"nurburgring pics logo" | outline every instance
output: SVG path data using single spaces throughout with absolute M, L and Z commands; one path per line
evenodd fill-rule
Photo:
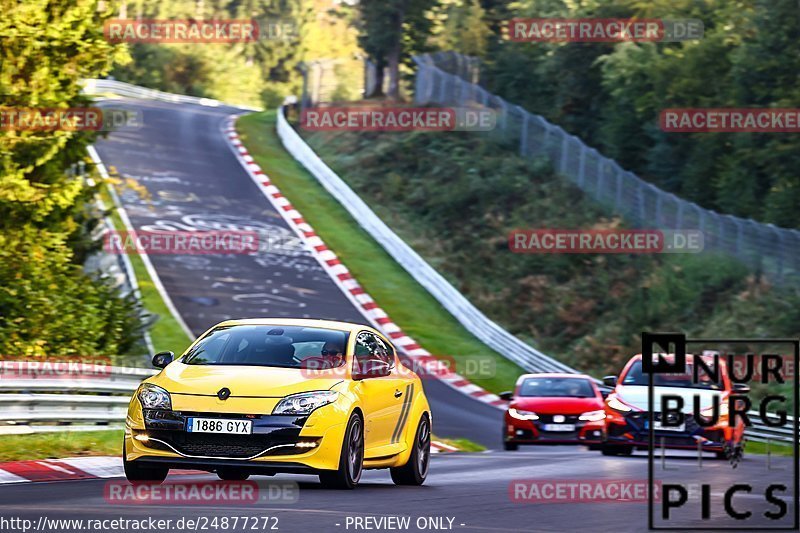
M 532 230 L 513 230 L 509 236 L 509 247 L 512 252 L 526 254 L 587 254 L 592 253 L 615 254 L 684 253 L 701 253 L 704 247 L 703 232 L 696 230 L 635 230 L 621 229 L 583 230 L 561 229 L 534 229 Z
M 688 133 L 697 132 L 748 132 L 793 133 L 800 132 L 800 109 L 796 108 L 767 109 L 739 108 L 674 108 L 663 110 L 660 114 L 660 128 L 666 132 Z
M 484 108 L 387 107 L 365 107 L 323 107 L 307 109 L 301 112 L 300 127 L 310 131 L 492 131 L 496 125 L 496 114 L 492 109 Z
M 259 252 L 259 233 L 252 231 L 140 231 L 109 231 L 104 236 L 104 251 L 114 254 L 182 255 L 215 255 L 238 254 L 253 254 Z
M 510 41 L 519 42 L 673 42 L 701 39 L 704 35 L 704 25 L 699 19 L 675 19 L 589 18 L 517 18 L 508 21 L 508 33 Z
M 655 498 L 648 504 L 649 528 L 656 530 L 797 530 L 800 519 L 798 496 L 798 433 L 799 429 L 796 408 L 800 396 L 795 368 L 800 357 L 800 342 L 796 339 L 687 339 L 683 333 L 653 333 L 643 332 L 641 372 L 647 378 L 647 411 L 633 414 L 625 429 L 640 435 L 642 424 L 649 443 L 648 466 L 650 483 L 661 483 L 660 512 L 656 510 Z M 696 450 L 697 464 L 687 463 L 685 455 L 669 461 L 665 449 Z M 741 465 L 745 448 L 751 439 L 765 448 L 766 454 L 751 453 Z M 771 351 L 781 346 L 791 346 L 793 352 L 787 356 Z M 771 449 L 781 448 L 793 457 L 772 457 Z M 703 455 L 712 453 L 728 462 L 703 461 Z M 688 345 L 699 345 L 698 354 L 689 353 Z M 655 479 L 656 465 L 659 472 L 665 472 L 662 480 Z M 733 472 L 742 472 L 738 480 Z

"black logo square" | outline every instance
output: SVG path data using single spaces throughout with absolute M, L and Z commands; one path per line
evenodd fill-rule
M 681 373 L 685 372 L 686 364 L 686 338 L 685 334 L 679 333 L 654 333 L 642 332 L 642 362 L 643 372 L 648 374 L 657 373 Z M 658 354 L 662 353 L 674 353 L 674 360 L 671 361 Z M 674 344 L 674 349 L 669 348 Z M 654 351 L 654 344 L 656 348 Z

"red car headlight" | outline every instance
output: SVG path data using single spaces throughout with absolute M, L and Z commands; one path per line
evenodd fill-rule
M 519 410 L 515 408 L 511 408 L 507 411 L 511 417 L 520 420 L 538 420 L 539 418 L 537 414 L 531 411 Z

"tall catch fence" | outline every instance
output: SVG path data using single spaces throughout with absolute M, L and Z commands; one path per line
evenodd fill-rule
M 699 230 L 704 234 L 704 251 L 723 253 L 736 258 L 777 285 L 797 285 L 800 280 L 800 231 L 782 228 L 709 210 L 664 191 L 622 168 L 614 161 L 604 156 L 558 126 L 489 92 L 479 85 L 479 60 L 452 52 L 418 55 L 414 59 L 418 68 L 415 83 L 415 103 L 457 107 L 478 106 L 492 109 L 497 115 L 497 125 L 492 134 L 504 142 L 516 145 L 520 155 L 529 158 L 545 156 L 551 161 L 557 172 L 568 178 L 588 195 L 621 216 L 627 223 L 635 227 L 677 230 Z

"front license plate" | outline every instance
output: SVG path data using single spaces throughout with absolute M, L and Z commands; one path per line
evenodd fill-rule
M 654 430 L 682 432 L 685 431 L 685 423 L 683 423 L 678 426 L 662 426 L 661 421 L 655 420 L 653 426 Z M 648 424 L 646 422 L 645 426 L 646 428 Z
M 575 424 L 544 424 L 543 429 L 546 431 L 561 431 L 565 432 L 570 431 L 575 431 Z
M 230 434 L 252 434 L 252 421 L 246 420 L 214 419 L 190 417 L 187 422 L 186 432 L 207 433 Z

